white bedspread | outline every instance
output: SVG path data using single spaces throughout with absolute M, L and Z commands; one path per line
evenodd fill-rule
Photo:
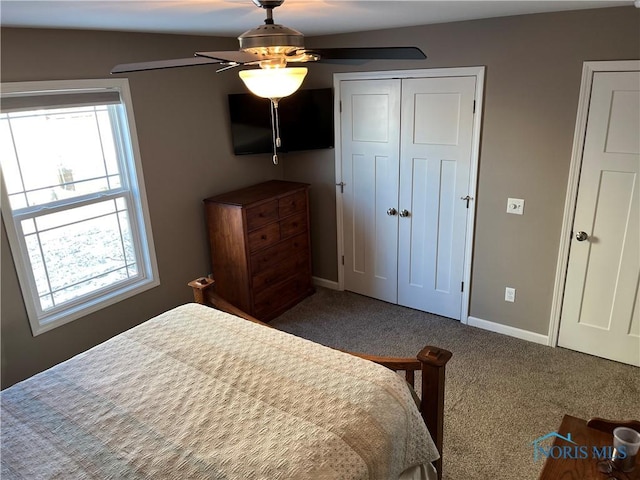
M 2 392 L 1 455 L 1 478 L 198 479 L 394 479 L 407 469 L 436 460 L 438 454 L 403 379 L 384 367 L 194 303 L 171 310 L 98 346 Z

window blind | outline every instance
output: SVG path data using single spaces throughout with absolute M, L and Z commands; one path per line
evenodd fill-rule
M 54 109 L 101 105 L 111 105 L 121 103 L 120 92 L 112 89 L 104 89 L 102 90 L 78 91 L 77 90 L 58 92 L 34 92 L 27 94 L 23 93 L 17 94 L 2 94 L 0 101 L 0 111 L 3 113 L 9 113 L 33 110 Z

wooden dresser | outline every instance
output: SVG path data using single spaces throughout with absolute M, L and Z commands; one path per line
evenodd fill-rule
M 242 310 L 263 321 L 271 320 L 314 292 L 311 269 L 308 191 L 308 184 L 274 180 L 209 198 L 204 200 L 213 273 L 218 294 Z

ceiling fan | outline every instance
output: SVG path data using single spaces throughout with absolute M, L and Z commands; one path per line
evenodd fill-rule
M 273 9 L 283 4 L 285 0 L 252 0 L 254 4 L 267 12 L 264 24 L 247 31 L 238 37 L 241 48 L 237 51 L 196 52 L 194 57 L 117 65 L 111 70 L 112 74 L 180 67 L 214 64 L 224 65 L 219 71 L 246 65 L 257 65 L 263 68 L 283 68 L 289 63 L 322 62 L 329 63 L 333 62 L 346 63 L 380 59 L 403 60 L 417 60 L 426 59 L 426 55 L 417 47 L 378 47 L 306 49 L 304 45 L 304 35 L 296 30 L 273 22 Z
M 273 9 L 283 4 L 285 0 L 252 0 L 254 4 L 267 12 L 264 24 L 247 31 L 238 37 L 241 48 L 237 51 L 196 52 L 194 57 L 117 65 L 111 70 L 112 74 L 180 67 L 214 64 L 222 64 L 218 72 L 241 66 L 259 66 L 260 68 L 239 71 L 239 75 L 251 92 L 258 96 L 270 99 L 273 146 L 273 163 L 278 164 L 277 150 L 281 145 L 279 129 L 278 106 L 280 99 L 293 93 L 300 87 L 308 69 L 304 67 L 288 68 L 288 63 L 329 62 L 349 63 L 380 59 L 403 60 L 417 60 L 426 59 L 425 55 L 418 47 L 379 47 L 310 49 L 304 48 L 304 35 L 296 30 L 273 22 Z

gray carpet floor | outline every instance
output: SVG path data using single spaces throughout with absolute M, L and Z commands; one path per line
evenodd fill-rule
M 413 356 L 426 344 L 439 346 L 454 352 L 447 368 L 445 403 L 444 478 L 448 480 L 490 479 L 495 480 L 536 479 L 542 467 L 542 461 L 534 462 L 532 441 L 558 428 L 564 413 L 586 419 L 595 416 L 614 419 L 638 419 L 640 415 L 640 369 L 561 348 L 552 348 L 467 326 L 457 321 L 379 301 L 348 292 L 318 288 L 316 293 L 270 323 L 274 327 L 328 346 L 380 355 Z

